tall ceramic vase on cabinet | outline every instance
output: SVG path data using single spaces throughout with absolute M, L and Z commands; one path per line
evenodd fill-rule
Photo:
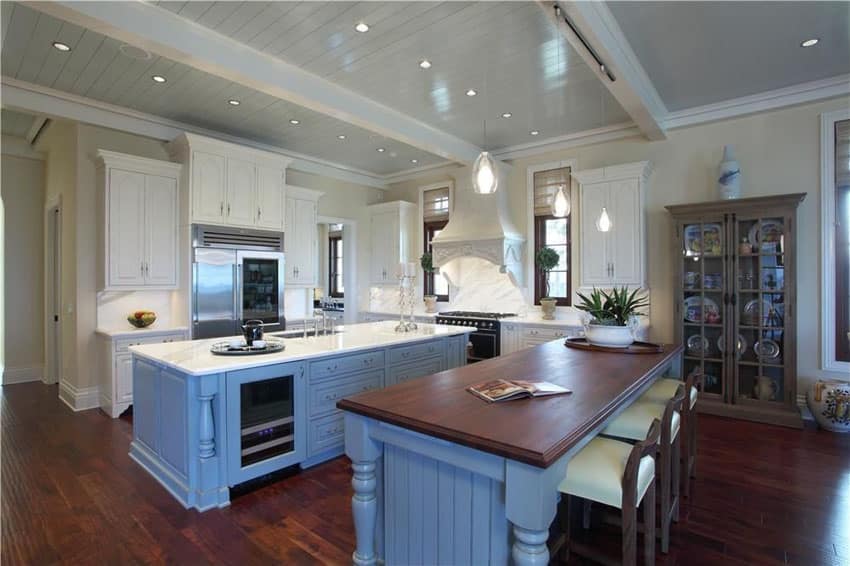
M 735 157 L 733 145 L 725 145 L 722 160 L 718 169 L 718 191 L 720 199 L 726 200 L 731 199 L 738 199 L 741 195 L 741 172 L 739 164 Z

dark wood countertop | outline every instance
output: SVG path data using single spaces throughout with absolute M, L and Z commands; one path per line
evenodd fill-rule
M 540 467 L 548 467 L 637 393 L 656 372 L 682 350 L 682 346 L 665 345 L 663 353 L 637 355 L 584 351 L 565 347 L 560 340 L 507 355 L 343 399 L 336 405 L 341 409 L 476 449 Z M 488 404 L 466 391 L 466 386 L 496 378 L 549 381 L 573 390 L 572 394 Z

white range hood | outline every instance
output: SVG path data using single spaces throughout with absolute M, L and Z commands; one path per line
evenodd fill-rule
M 433 240 L 433 262 L 435 266 L 444 266 L 454 259 L 466 257 L 478 257 L 499 266 L 503 273 L 507 273 L 519 288 L 526 284 L 523 271 L 525 240 L 515 228 L 508 205 L 507 178 L 509 166 L 498 161 L 499 189 L 493 194 L 478 194 L 473 191 L 470 167 L 459 168 L 455 174 L 454 204 L 448 224 Z

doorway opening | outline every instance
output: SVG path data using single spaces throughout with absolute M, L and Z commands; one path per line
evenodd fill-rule
M 318 243 L 319 281 L 314 293 L 314 306 L 335 310 L 339 313 L 338 318 L 348 323 L 356 322 L 358 308 L 356 262 L 356 221 L 350 219 L 319 216 L 318 221 Z

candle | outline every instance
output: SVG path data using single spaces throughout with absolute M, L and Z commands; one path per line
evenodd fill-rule
M 397 278 L 400 278 L 405 275 L 405 271 L 406 267 L 404 263 L 399 263 L 396 269 L 396 270 L 395 274 Z

